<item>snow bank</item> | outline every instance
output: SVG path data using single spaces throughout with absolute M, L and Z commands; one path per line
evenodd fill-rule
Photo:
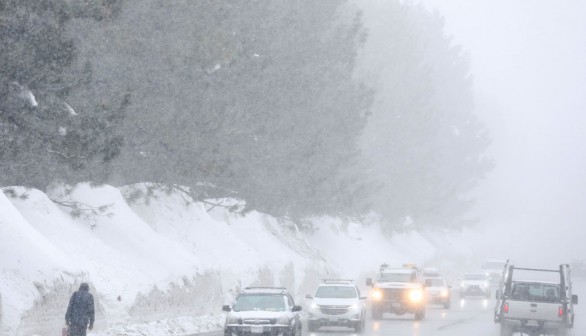
M 107 186 L 93 188 L 86 183 L 72 188 L 58 187 L 45 194 L 37 190 L 12 189 L 18 194 L 28 194 L 26 198 L 0 196 L 0 327 L 3 335 L 40 335 L 56 333 L 62 326 L 68 298 L 81 282 L 88 282 L 97 304 L 97 318 L 93 335 L 180 335 L 220 328 L 223 321 L 219 306 L 230 301 L 240 288 L 251 285 L 286 286 L 299 300 L 306 292 L 311 294 L 320 278 L 341 276 L 361 279 L 372 274 L 382 262 L 401 264 L 405 262 L 424 263 L 436 254 L 436 246 L 420 233 L 407 233 L 387 238 L 376 223 L 366 226 L 331 218 L 317 218 L 312 221 L 317 229 L 313 234 L 300 232 L 295 224 L 255 212 L 244 215 L 228 211 L 226 207 L 190 202 L 179 192 L 155 192 L 147 202 L 127 203 L 124 196 L 147 186 L 137 185 L 119 189 Z M 91 210 L 105 205 L 104 213 L 90 215 Z M 73 204 L 82 209 L 75 218 L 71 214 Z

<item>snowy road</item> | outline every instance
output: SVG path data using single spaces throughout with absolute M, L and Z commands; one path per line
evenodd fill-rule
M 304 327 L 303 336 L 332 336 L 336 335 L 358 336 L 390 335 L 399 336 L 499 336 L 499 326 L 493 323 L 494 299 L 488 300 L 471 298 L 464 300 L 460 300 L 454 295 L 451 309 L 444 309 L 439 306 L 429 306 L 426 312 L 426 318 L 422 321 L 414 321 L 413 316 L 407 314 L 400 317 L 390 314 L 385 314 L 383 320 L 375 321 L 368 316 L 366 328 L 364 333 L 358 334 L 351 329 L 343 328 L 323 328 L 316 332 L 310 332 Z M 586 335 L 586 308 L 579 305 L 576 308 L 576 319 L 575 328 L 568 334 L 575 336 Z M 586 281 L 574 281 L 574 292 L 586 301 Z M 219 331 L 206 334 L 210 336 L 223 335 L 223 331 Z

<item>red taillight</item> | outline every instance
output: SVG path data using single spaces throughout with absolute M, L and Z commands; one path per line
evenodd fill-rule
M 508 313 L 509 311 L 509 304 L 507 303 L 505 303 L 503 307 L 503 309 L 504 313 Z
M 564 314 L 564 310 L 562 306 L 559 306 L 558 313 L 558 317 L 562 317 Z

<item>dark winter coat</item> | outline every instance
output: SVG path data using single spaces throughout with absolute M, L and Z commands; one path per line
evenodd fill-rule
M 83 283 L 78 291 L 74 292 L 70 299 L 67 311 L 65 317 L 66 323 L 70 325 L 80 326 L 87 327 L 88 323 L 93 326 L 95 318 L 94 300 L 92 294 L 89 293 L 89 285 Z

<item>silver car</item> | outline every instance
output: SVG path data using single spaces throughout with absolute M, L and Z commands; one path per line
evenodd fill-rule
M 360 291 L 353 280 L 339 280 L 335 279 L 331 280 L 325 279 L 320 283 L 314 295 L 308 295 L 305 297 L 311 299 L 308 315 L 308 329 L 313 332 L 321 327 L 333 326 L 354 328 L 355 332 L 362 332 L 365 326 L 366 312 L 365 296 L 361 296 Z
M 302 310 L 301 306 L 295 305 L 292 296 L 287 292 L 285 288 L 275 287 L 248 287 L 241 292 L 233 305 L 224 305 L 222 308 L 227 314 L 224 330 L 224 335 L 227 336 L 273 335 L 278 336 L 301 336 L 302 326 L 298 312 Z

